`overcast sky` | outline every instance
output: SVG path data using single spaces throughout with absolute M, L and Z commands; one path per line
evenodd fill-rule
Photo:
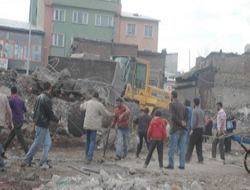
M 130 12 L 152 17 L 160 20 L 159 37 L 159 51 L 165 47 L 169 53 L 175 52 L 179 52 L 179 70 L 183 71 L 188 69 L 189 49 L 191 53 L 191 65 L 195 65 L 195 58 L 198 56 L 205 56 L 212 51 L 218 51 L 221 49 L 225 52 L 238 52 L 239 54 L 243 53 L 245 44 L 250 43 L 250 0 L 156 0 L 152 1 L 140 0 L 122 0 L 123 7 L 123 11 Z M 1 4 L 0 9 L 0 17 L 24 21 L 28 21 L 29 9 L 29 0 L 0 0 Z

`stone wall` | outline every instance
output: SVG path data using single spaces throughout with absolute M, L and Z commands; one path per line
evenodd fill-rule
M 241 55 L 229 53 L 224 53 L 221 52 L 217 53 L 212 53 L 205 58 L 198 58 L 196 63 L 196 67 L 192 70 L 196 70 L 197 75 L 191 74 L 189 78 L 181 78 L 181 80 L 177 81 L 177 86 L 184 83 L 188 80 L 192 80 L 196 83 L 195 87 L 182 87 L 178 89 L 180 96 L 183 100 L 184 97 L 191 98 L 190 95 L 191 94 L 195 95 L 201 98 L 201 104 L 204 109 L 214 110 L 216 102 L 221 101 L 226 109 L 237 110 L 247 106 L 250 104 L 250 54 L 245 54 Z M 196 89 L 196 94 L 194 93 L 194 89 Z M 202 72 L 198 72 L 202 70 Z

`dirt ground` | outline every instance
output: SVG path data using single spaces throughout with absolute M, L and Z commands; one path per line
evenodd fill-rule
M 169 184 L 170 186 L 175 185 L 183 189 L 190 189 L 191 184 L 196 181 L 201 185 L 203 189 L 212 190 L 224 190 L 229 189 L 236 190 L 250 190 L 250 176 L 243 167 L 243 153 L 242 149 L 238 144 L 234 143 L 232 153 L 226 155 L 226 163 L 224 166 L 220 160 L 210 160 L 211 144 L 204 144 L 204 164 L 198 164 L 197 159 L 196 152 L 193 153 L 193 158 L 190 164 L 186 164 L 185 170 L 178 169 L 178 156 L 175 160 L 175 170 L 159 170 L 156 151 L 147 169 L 143 168 L 143 166 L 146 155 L 145 149 L 140 159 L 136 159 L 134 153 L 130 153 L 126 159 L 116 162 L 114 159 L 114 151 L 109 150 L 105 159 L 102 156 L 104 151 L 100 150 L 95 151 L 94 160 L 90 165 L 84 165 L 84 146 L 61 148 L 54 146 L 50 152 L 49 158 L 53 167 L 52 169 L 42 170 L 35 164 L 37 164 L 40 152 L 36 157 L 35 163 L 32 167 L 22 168 L 20 167 L 21 159 L 23 152 L 18 149 L 12 149 L 7 152 L 8 161 L 6 160 L 7 167 L 6 171 L 0 173 L 0 190 L 6 189 L 21 189 L 26 190 L 39 187 L 42 184 L 46 185 L 51 179 L 54 174 L 62 177 L 73 176 L 80 176 L 84 178 L 86 175 L 76 170 L 85 167 L 93 169 L 97 171 L 103 170 L 115 178 L 125 179 L 127 181 L 132 180 L 136 178 L 145 180 L 149 184 L 147 189 L 163 189 L 164 185 Z M 164 166 L 167 166 L 167 149 L 165 146 L 164 155 Z M 101 174 L 97 174 L 90 172 L 90 177 L 97 177 Z M 63 185 L 68 185 L 67 183 Z

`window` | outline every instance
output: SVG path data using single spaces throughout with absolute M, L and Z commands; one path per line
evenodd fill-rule
M 113 16 L 101 15 L 96 15 L 95 24 L 97 26 L 112 27 L 114 25 L 114 21 Z
M 144 34 L 145 38 L 146 37 L 152 38 L 153 36 L 153 26 L 149 25 L 145 25 Z
M 55 21 L 59 21 L 64 22 L 65 20 L 66 15 L 65 10 L 59 9 L 55 9 L 54 12 L 54 17 L 53 17 Z
M 136 26 L 135 24 L 128 24 L 127 27 L 127 35 L 130 36 L 135 36 L 135 32 Z
M 58 47 L 64 47 L 64 34 L 53 34 L 52 45 Z
M 41 46 L 39 45 L 32 45 L 32 60 L 38 62 L 42 61 L 41 60 L 41 51 L 42 53 Z
M 88 24 L 88 13 L 80 11 L 73 11 L 72 17 L 72 21 L 73 23 L 82 24 Z
M 146 64 L 142 64 L 138 63 L 136 65 L 136 74 L 134 83 L 137 88 L 143 89 L 145 87 L 145 83 L 146 79 L 147 69 Z

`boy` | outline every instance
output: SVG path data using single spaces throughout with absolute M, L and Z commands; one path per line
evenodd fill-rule
M 147 167 L 149 163 L 155 148 L 157 147 L 158 156 L 159 166 L 161 169 L 163 166 L 163 142 L 166 138 L 167 137 L 166 130 L 167 121 L 161 118 L 161 112 L 157 110 L 155 116 L 150 123 L 147 134 L 148 139 L 150 142 L 149 150 L 145 163 L 144 168 L 146 168 Z

